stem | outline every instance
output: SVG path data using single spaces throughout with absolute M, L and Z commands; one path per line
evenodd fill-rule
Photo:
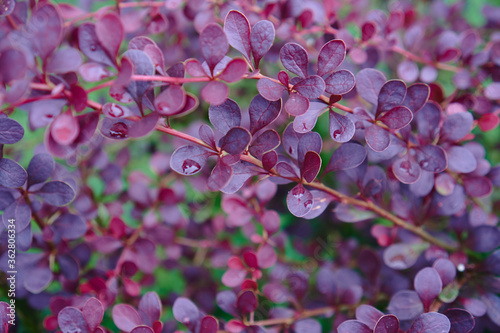
M 155 75 L 151 76 L 145 75 L 132 75 L 130 80 L 141 81 L 156 81 L 172 83 L 178 84 L 192 82 L 207 82 L 211 80 L 212 79 L 208 77 L 190 78 L 181 78 L 175 77 L 161 76 Z
M 336 310 L 332 307 L 326 306 L 328 307 L 324 307 L 310 310 L 305 310 L 297 316 L 286 318 L 280 318 L 270 319 L 253 322 L 253 325 L 262 326 L 287 325 L 291 325 L 294 322 L 301 319 L 322 315 L 327 315 L 325 314 L 331 313 Z

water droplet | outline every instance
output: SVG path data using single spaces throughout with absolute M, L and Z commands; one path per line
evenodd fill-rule
M 189 175 L 193 174 L 200 170 L 201 168 L 200 164 L 195 161 L 190 159 L 186 159 L 183 163 L 182 165 L 182 169 L 184 174 Z
M 333 138 L 335 139 L 342 134 L 340 130 L 335 130 L 333 134 Z
M 114 103 L 112 103 L 110 107 L 110 115 L 114 117 L 121 117 L 124 115 L 124 111 L 122 107 Z
M 113 124 L 109 130 L 109 133 L 111 137 L 119 139 L 122 138 L 126 138 L 128 135 L 128 127 L 125 123 L 121 122 L 116 122 L 118 123 Z
M 165 112 L 169 112 L 170 110 L 170 105 L 169 107 L 168 103 L 160 102 L 159 104 L 158 102 L 158 107 L 159 111 Z
M 465 265 L 461 263 L 457 265 L 457 269 L 460 273 L 461 272 L 465 271 Z
M 308 209 L 312 206 L 313 202 L 312 200 L 306 200 L 308 201 L 304 202 L 304 206 L 307 210 Z
M 301 186 L 294 188 L 292 194 L 294 197 L 300 200 L 300 198 L 304 195 L 305 191 L 306 190 L 302 187 Z
M 423 160 L 420 162 L 420 166 L 424 168 L 427 168 L 429 166 L 429 162 L 427 160 Z
M 97 50 L 97 46 L 95 44 L 91 44 L 90 46 L 90 50 L 92 51 L 96 51 Z

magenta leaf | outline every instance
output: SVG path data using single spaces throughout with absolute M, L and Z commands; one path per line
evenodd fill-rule
M 217 319 L 213 316 L 207 315 L 202 318 L 200 325 L 200 333 L 217 333 L 219 327 Z
M 227 165 L 220 160 L 216 164 L 210 175 L 207 180 L 208 188 L 212 191 L 218 191 L 225 187 L 229 181 L 231 177 L 233 172 L 231 166 Z
M 50 127 L 51 135 L 55 142 L 61 145 L 68 145 L 74 142 L 78 136 L 80 131 L 79 124 L 76 118 L 72 114 L 71 110 L 66 111 L 55 118 Z
M 351 119 L 344 115 L 341 115 L 333 111 L 329 111 L 329 127 L 330 135 L 333 140 L 337 142 L 346 142 L 352 139 L 354 135 L 355 131 L 355 126 Z
M 151 327 L 144 325 L 140 325 L 135 327 L 129 332 L 132 333 L 155 333 Z
M 63 36 L 63 23 L 59 13 L 53 5 L 49 4 L 46 4 L 39 7 L 35 10 L 33 12 L 27 26 L 28 30 L 28 35 L 34 48 L 45 63 L 47 58 L 59 45 Z
M 202 98 L 212 105 L 220 105 L 224 103 L 228 98 L 229 90 L 226 84 L 222 82 L 218 81 L 211 81 L 206 85 L 202 88 L 201 93 Z
M 118 53 L 120 46 L 124 36 L 124 29 L 120 17 L 115 13 L 109 12 L 98 19 L 95 26 L 95 31 L 97 38 L 103 47 L 106 51 L 110 59 L 115 62 L 116 57 Z
M 180 174 L 187 175 L 192 175 L 198 172 L 202 169 L 205 164 L 210 153 L 202 148 L 197 146 L 187 145 L 180 147 L 174 151 L 170 160 L 170 167 L 176 172 Z
M 162 308 L 161 300 L 155 292 L 149 292 L 143 295 L 141 299 L 138 306 L 138 311 L 142 319 L 143 323 L 149 326 L 152 326 L 154 322 L 160 319 Z
M 356 86 L 358 94 L 366 101 L 373 105 L 377 105 L 379 93 L 382 87 L 386 81 L 384 74 L 377 70 L 369 68 L 361 70 L 356 77 Z
M 174 115 L 184 108 L 186 101 L 186 94 L 182 87 L 176 85 L 172 85 L 166 89 L 157 96 L 155 100 L 155 106 L 157 111 L 162 115 Z
M 224 26 L 224 31 L 227 37 L 228 41 L 230 45 L 241 53 L 249 60 L 251 59 L 251 50 L 252 50 L 250 42 L 250 25 L 245 15 L 235 10 L 230 10 L 225 19 Z
M 396 106 L 385 113 L 380 117 L 378 119 L 392 129 L 400 129 L 404 127 L 410 123 L 413 118 L 413 114 L 407 107 L 401 106 Z
M 339 333 L 350 333 L 354 332 L 361 333 L 372 333 L 372 331 L 369 327 L 362 323 L 356 320 L 347 320 L 343 322 L 338 326 L 337 331 Z
M 245 128 L 239 127 L 233 127 L 227 132 L 225 136 L 221 138 L 219 144 L 222 149 L 232 155 L 240 154 L 245 151 L 249 144 L 251 139 L 251 135 Z
M 71 186 L 64 182 L 60 181 L 50 181 L 43 185 L 40 189 L 36 191 L 36 194 L 40 196 L 43 200 L 49 204 L 60 207 L 69 204 L 73 200 L 75 196 L 75 192 Z
M 184 63 L 185 69 L 190 76 L 197 77 L 203 77 L 207 76 L 206 72 L 205 72 L 201 63 L 196 59 L 187 59 Z
M 284 67 L 289 71 L 303 78 L 307 78 L 308 74 L 307 66 L 309 61 L 307 51 L 303 47 L 296 43 L 287 43 L 281 48 L 280 53 L 280 59 Z
M 260 95 L 256 95 L 252 100 L 249 107 L 250 121 L 250 131 L 252 135 L 261 129 L 269 125 L 278 117 L 281 110 L 281 100 L 275 101 L 269 101 L 264 98 Z
M 70 333 L 77 332 L 86 333 L 90 333 L 87 323 L 85 320 L 81 311 L 74 307 L 66 307 L 58 313 L 58 321 L 59 327 L 63 333 Z
M 0 121 L 0 144 L 13 144 L 21 140 L 24 135 L 24 129 L 18 122 L 14 120 L 9 118 L 5 118 Z
M 312 75 L 300 81 L 293 86 L 293 89 L 303 96 L 309 98 L 318 98 L 322 95 L 325 90 L 325 83 L 321 77 L 317 75 Z
M 250 33 L 250 42 L 256 68 L 259 68 L 260 61 L 264 56 L 270 49 L 274 42 L 275 35 L 275 31 L 274 26 L 270 21 L 265 20 L 261 20 L 254 25 Z
M 398 333 L 399 331 L 399 321 L 397 317 L 393 315 L 383 315 L 378 321 L 374 327 L 373 333 Z
M 102 121 L 100 130 L 102 134 L 106 137 L 111 139 L 120 140 L 125 139 L 129 137 L 129 130 L 131 126 L 132 126 L 134 122 L 130 120 L 126 119 L 118 119 L 104 118 Z
M 432 312 L 430 313 L 425 313 L 419 316 L 413 323 L 408 333 L 445 333 L 449 332 L 451 327 L 450 320 L 444 315 L 440 313 Z
M 308 109 L 310 104 L 308 99 L 305 97 L 297 93 L 292 93 L 289 98 L 285 104 L 285 109 L 288 114 L 295 116 L 299 116 L 307 112 Z
M 400 80 L 390 80 L 385 83 L 381 88 L 378 97 L 377 115 L 388 111 L 402 104 L 406 95 L 406 86 L 404 82 Z
M 260 223 L 261 222 L 264 229 L 271 235 L 279 231 L 280 225 L 280 217 L 278 213 L 276 211 L 272 210 L 267 210 L 261 215 L 260 219 Z
M 142 320 L 139 314 L 136 309 L 131 306 L 127 304 L 118 304 L 113 307 L 112 313 L 112 317 L 115 324 L 119 329 L 124 331 L 129 332 L 135 327 L 142 324 Z
M 27 174 L 23 167 L 16 162 L 12 160 L 5 158 L 0 158 L 0 185 L 4 186 L 8 188 L 17 188 L 23 186 L 27 179 Z
M 113 73 L 101 65 L 101 64 L 89 62 L 81 65 L 78 70 L 83 79 L 88 82 L 95 82 L 100 81 L 112 75 Z
M 94 332 L 99 324 L 100 324 L 103 318 L 104 313 L 104 309 L 102 304 L 97 298 L 91 297 L 85 304 L 82 309 L 83 316 L 89 327 L 91 332 Z
M 240 126 L 241 122 L 241 113 L 240 109 L 238 105 L 235 101 L 231 99 L 227 99 L 223 104 L 219 105 L 210 105 L 208 115 L 209 119 L 213 126 L 222 133 L 226 134 L 231 128 Z
M 301 169 L 301 173 L 304 180 L 309 183 L 313 181 L 318 174 L 321 167 L 321 158 L 317 152 L 313 151 L 308 151 L 305 155 L 303 163 Z
M 329 73 L 333 71 L 342 63 L 345 58 L 346 54 L 346 47 L 344 41 L 339 39 L 335 39 L 330 41 L 323 45 L 319 53 L 318 58 L 318 75 L 322 76 Z
M 145 136 L 150 133 L 155 129 L 159 119 L 159 115 L 157 112 L 153 112 L 135 122 L 131 126 L 128 132 L 129 136 L 133 138 L 137 138 Z
M 249 148 L 249 152 L 255 157 L 259 158 L 266 153 L 278 147 L 280 143 L 280 138 L 278 134 L 275 130 L 267 130 L 254 139 Z
M 212 74 L 215 67 L 224 57 L 227 53 L 229 49 L 229 45 L 228 40 L 223 30 L 219 25 L 215 24 L 210 24 L 205 27 L 201 33 L 199 38 L 200 48 L 203 55 L 209 67 Z
M 240 58 L 237 58 L 232 60 L 228 63 L 223 71 L 219 76 L 219 78 L 229 83 L 235 82 L 240 80 L 247 72 L 248 66 L 246 61 Z
M 27 65 L 24 53 L 18 50 L 9 48 L 3 51 L 0 57 L 0 76 L 5 83 L 12 82 L 12 85 L 15 81 L 14 80 L 20 79 L 25 77 L 27 69 Z
M 310 191 L 306 189 L 300 184 L 297 184 L 293 189 L 289 191 L 287 195 L 287 200 L 286 198 L 288 208 L 292 214 L 298 217 L 302 217 L 308 213 L 312 209 L 313 203 L 313 196 Z
M 350 71 L 346 70 L 340 70 L 334 72 L 325 78 L 325 91 L 330 94 L 338 95 L 342 95 L 347 93 L 351 91 L 354 87 L 356 83 L 354 76 Z
M 428 309 L 434 300 L 438 297 L 442 290 L 442 282 L 439 273 L 435 269 L 430 267 L 426 267 L 418 272 L 414 279 L 414 285 L 415 289 L 423 303 L 425 309 Z
M 417 155 L 417 159 L 421 168 L 424 170 L 435 173 L 441 172 L 445 170 L 447 166 L 447 159 L 445 151 L 440 146 L 430 145 L 422 146 L 416 150 Z
M 250 290 L 244 290 L 238 295 L 236 303 L 236 306 L 239 312 L 245 315 L 252 312 L 257 308 L 258 304 L 257 298 L 254 292 Z
M 78 39 L 79 47 L 83 54 L 93 61 L 107 65 L 111 66 L 115 66 L 115 61 L 111 59 L 105 49 L 99 41 L 97 37 L 95 24 L 87 22 L 78 27 Z
M 331 158 L 324 172 L 327 173 L 334 171 L 351 169 L 356 167 L 360 165 L 366 159 L 367 153 L 366 148 L 362 145 L 358 143 L 352 142 L 346 142 L 348 143 L 343 143 L 340 147 L 336 149 Z
M 272 101 L 276 101 L 282 98 L 283 92 L 287 90 L 287 88 L 281 84 L 270 79 L 266 78 L 260 78 L 257 83 L 257 88 L 260 94 L 266 99 Z
M 371 329 L 373 329 L 381 317 L 385 316 L 384 315 L 381 311 L 372 306 L 363 304 L 356 308 L 356 312 L 355 312 L 357 320 L 365 324 Z
M 473 329 L 475 325 L 475 321 L 473 316 L 467 311 L 462 309 L 456 308 L 452 308 L 445 311 L 443 315 L 447 316 L 451 324 L 450 333 L 469 333 Z
M 276 152 L 274 151 L 270 151 L 262 156 L 262 160 L 263 168 L 268 171 L 270 171 L 276 165 L 278 160 L 278 156 Z
M 391 140 L 389 132 L 382 128 L 374 124 L 365 129 L 365 138 L 367 143 L 373 150 L 377 152 L 381 152 L 385 150 L 389 147 Z

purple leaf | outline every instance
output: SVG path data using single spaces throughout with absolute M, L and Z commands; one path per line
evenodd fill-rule
M 289 98 L 285 104 L 285 108 L 286 112 L 293 116 L 299 116 L 307 112 L 308 109 L 310 104 L 308 99 L 305 97 L 297 93 L 292 93 Z
M 413 113 L 406 107 L 402 106 L 398 106 L 391 109 L 380 117 L 378 119 L 392 129 L 400 129 L 404 127 L 410 123 L 413 118 Z
M 379 320 L 384 314 L 379 310 L 372 306 L 363 304 L 356 308 L 356 312 L 355 312 L 357 320 L 365 324 L 371 329 L 373 329 Z
M 276 170 L 278 174 L 282 177 L 289 178 L 298 178 L 298 170 L 291 165 L 286 162 L 278 162 L 276 165 Z
M 438 273 L 441 279 L 443 286 L 447 285 L 455 279 L 457 270 L 456 269 L 455 264 L 451 261 L 442 257 L 434 262 L 433 267 Z
M 406 269 L 413 266 L 416 262 L 421 253 L 426 249 L 426 247 L 418 244 L 413 244 L 397 243 L 392 245 L 385 249 L 383 256 L 384 263 L 391 268 L 395 270 L 401 270 Z
M 97 38 L 103 47 L 106 51 L 110 59 L 115 62 L 122 41 L 124 36 L 124 29 L 120 17 L 116 13 L 112 12 L 108 12 L 97 20 L 95 27 L 95 31 Z
M 48 56 L 58 47 L 62 37 L 63 29 L 63 23 L 59 13 L 53 5 L 49 4 L 45 4 L 34 10 L 28 24 L 28 34 L 35 50 L 45 63 Z
M 408 107 L 412 112 L 414 114 L 422 108 L 427 102 L 429 98 L 430 94 L 430 87 L 426 84 L 420 83 L 416 83 L 408 87 L 406 95 L 402 105 Z
M 204 124 L 200 126 L 199 131 L 199 138 L 210 146 L 215 149 L 216 148 L 215 139 L 214 133 L 211 127 L 205 124 Z
M 9 188 L 16 188 L 20 187 L 24 185 L 27 179 L 27 174 L 23 167 L 16 162 L 12 160 L 5 158 L 0 158 L 0 185 Z
M 200 326 L 200 330 L 199 333 L 217 333 L 219 327 L 217 319 L 215 317 L 207 315 L 202 318 Z
M 497 248 L 500 244 L 500 230 L 495 226 L 482 225 L 473 229 L 469 234 L 466 241 L 467 247 L 477 252 L 488 252 L 493 250 Z
M 488 316 L 498 327 L 500 324 L 500 297 L 494 294 L 490 293 L 485 293 L 485 294 L 481 296 L 481 300 L 486 306 Z
M 24 128 L 16 121 L 12 119 L 6 118 L 1 120 L 0 125 L 0 144 L 13 144 L 21 140 L 24 135 Z
M 493 190 L 493 185 L 491 181 L 487 177 L 477 176 L 472 176 L 463 178 L 463 183 L 465 190 L 466 194 L 472 197 L 480 198 L 481 197 L 485 197 L 491 194 Z
M 421 168 L 424 170 L 435 173 L 441 172 L 445 170 L 447 166 L 447 159 L 445 151 L 441 147 L 432 145 L 426 145 L 417 149 L 417 159 Z
M 81 237 L 86 233 L 87 229 L 87 225 L 85 221 L 78 215 L 70 214 L 63 214 L 56 219 L 51 225 L 51 228 L 57 236 L 63 238 L 67 240 L 72 240 L 77 239 Z
M 352 333 L 354 332 L 359 333 L 372 333 L 372 331 L 369 327 L 362 323 L 356 320 L 348 320 L 343 322 L 338 326 L 337 331 L 339 333 Z
M 70 333 L 77 332 L 86 333 L 90 333 L 87 323 L 85 320 L 81 311 L 74 307 L 66 307 L 58 313 L 58 321 L 59 327 L 63 333 Z
M 237 58 L 232 60 L 228 63 L 223 71 L 219 76 L 219 78 L 229 83 L 235 82 L 240 80 L 247 72 L 248 66 L 246 61 L 240 58 Z
M 193 302 L 188 299 L 183 297 L 178 297 L 175 301 L 172 308 L 175 319 L 188 327 L 195 327 L 195 326 L 201 315 L 197 307 Z
M 73 200 L 75 196 L 75 192 L 71 186 L 64 182 L 60 181 L 50 181 L 43 185 L 39 190 L 35 192 L 38 195 L 46 202 L 51 205 L 60 207 L 69 204 Z
M 307 214 L 302 217 L 305 219 L 313 219 L 321 215 L 326 209 L 333 199 L 333 197 L 323 191 L 313 190 L 311 192 L 313 196 L 313 204 L 311 209 Z
M 323 45 L 319 53 L 318 58 L 318 75 L 322 76 L 329 73 L 333 71 L 342 63 L 345 58 L 346 54 L 346 47 L 344 41 L 339 39 L 335 39 L 330 41 Z
M 104 309 L 102 304 L 99 300 L 92 296 L 85 304 L 82 309 L 82 313 L 85 320 L 90 328 L 91 332 L 94 332 L 99 324 L 100 324 L 103 318 L 104 313 Z
M 337 142 L 341 142 L 342 143 L 351 140 L 355 133 L 355 126 L 351 119 L 344 115 L 341 115 L 333 111 L 329 111 L 329 127 L 330 135 L 333 140 Z
M 49 266 L 48 260 L 42 260 L 32 266 L 27 267 L 25 271 L 25 276 L 24 287 L 30 292 L 34 294 L 38 294 L 47 288 L 53 280 L 53 274 Z M 20 234 L 17 234 L 17 242 L 21 243 L 20 242 Z M 31 233 L 31 228 L 26 228 L 24 232 L 29 230 Z
M 52 123 L 50 129 L 51 135 L 55 142 L 61 145 L 69 145 L 74 142 L 78 135 L 80 130 L 78 121 L 73 115 L 71 110 L 58 115 Z
M 419 179 L 421 174 L 421 170 L 418 164 L 414 161 L 412 157 L 406 155 L 395 160 L 392 166 L 393 172 L 397 179 L 403 183 L 408 184 L 415 183 Z
M 149 326 L 152 326 L 154 322 L 159 320 L 161 315 L 162 310 L 162 306 L 161 301 L 158 296 L 155 292 L 149 292 L 142 296 L 138 306 L 138 311 L 142 319 L 143 323 Z
M 259 68 L 260 61 L 264 56 L 270 49 L 274 42 L 275 35 L 275 31 L 274 26 L 270 21 L 265 20 L 261 20 L 254 25 L 250 33 L 250 42 L 256 68 Z
M 367 155 L 366 149 L 363 145 L 356 143 L 352 142 L 348 142 L 343 144 L 333 153 L 331 158 L 324 172 L 327 173 L 334 171 L 351 169 L 356 167 L 360 165 L 365 159 Z
M 230 45 L 241 53 L 249 60 L 251 59 L 250 29 L 250 25 L 245 15 L 235 10 L 230 10 L 225 19 L 224 26 L 224 31 L 226 34 L 228 41 Z
M 177 113 L 182 110 L 186 102 L 186 94 L 182 87 L 176 85 L 172 85 L 166 89 L 158 95 L 155 100 L 155 106 L 157 111 L 162 115 L 167 115 L 165 116 L 173 115 Z
M 367 143 L 373 150 L 377 152 L 381 152 L 385 150 L 389 147 L 391 141 L 390 137 L 389 132 L 375 124 L 374 124 L 365 129 L 365 138 Z
M 397 317 L 393 315 L 384 315 L 379 319 L 374 328 L 373 333 L 398 333 L 399 331 L 399 321 Z
M 231 128 L 240 126 L 241 122 L 241 112 L 239 107 L 237 103 L 231 99 L 227 99 L 223 104 L 219 105 L 211 105 L 209 108 L 209 114 L 208 112 L 209 119 L 213 126 L 222 133 L 226 134 Z
M 227 132 L 225 136 L 221 138 L 219 144 L 222 149 L 232 155 L 240 154 L 245 151 L 249 144 L 251 139 L 251 135 L 245 128 L 239 127 L 233 127 Z
M 127 50 L 122 56 L 126 58 L 134 65 L 134 74 L 152 76 L 155 72 L 155 68 L 153 62 L 145 52 L 138 50 L 133 49 L 131 50 Z M 135 100 L 141 106 L 143 96 L 149 88 L 151 84 L 151 81 L 131 81 L 126 88 L 126 90 Z
M 278 117 L 281 110 L 281 100 L 275 101 L 269 101 L 264 98 L 260 95 L 256 95 L 252 100 L 249 107 L 250 121 L 250 131 L 252 135 L 261 129 L 269 125 Z
M 234 193 L 240 189 L 245 183 L 249 178 L 257 174 L 256 170 L 255 172 L 256 167 L 249 162 L 239 161 L 239 156 L 237 156 L 238 162 L 230 166 L 233 171 L 230 181 L 220 190 L 224 193 Z M 231 155 L 227 155 L 224 157 L 228 157 Z
M 369 69 L 364 69 L 359 72 L 356 77 L 356 86 L 358 94 L 366 101 L 373 105 L 377 105 L 379 93 L 382 87 L 386 81 L 384 74 L 379 71 L 374 69 L 368 68 Z
M 230 179 L 232 175 L 232 170 L 231 166 L 227 165 L 220 160 L 219 160 L 215 166 L 207 180 L 208 188 L 212 191 L 218 191 L 226 186 Z
M 278 156 L 276 152 L 274 151 L 272 151 L 267 153 L 262 156 L 262 160 L 263 168 L 268 171 L 270 171 L 276 165 L 278 160 Z
M 449 333 L 451 326 L 450 321 L 445 315 L 434 312 L 429 313 L 425 313 L 419 316 L 413 323 L 408 333 Z
M 377 115 L 390 110 L 397 106 L 402 104 L 406 95 L 406 86 L 404 82 L 400 80 L 390 80 L 383 85 L 380 90 L 378 98 Z
M 159 115 L 157 112 L 153 112 L 135 122 L 131 126 L 128 132 L 129 136 L 133 138 L 139 138 L 145 136 L 150 133 L 155 129 L 159 119 Z
M 114 60 L 110 58 L 105 49 L 99 41 L 96 34 L 96 28 L 94 23 L 86 22 L 78 27 L 78 38 L 79 48 L 85 56 L 86 56 L 92 61 L 100 63 L 111 66 L 115 66 Z
M 443 315 L 447 316 L 450 322 L 451 326 L 449 333 L 469 333 L 473 329 L 475 325 L 475 321 L 473 316 L 467 311 L 462 309 L 452 308 L 445 311 Z
M 308 151 L 305 155 L 301 170 L 301 173 L 304 180 L 309 183 L 313 181 L 318 174 L 321 167 L 321 158 L 317 152 L 312 151 Z
M 278 147 L 280 143 L 280 138 L 278 134 L 275 130 L 267 130 L 254 139 L 252 143 L 249 148 L 249 152 L 255 157 L 259 158 L 266 153 Z
M 261 222 L 264 229 L 271 235 L 279 231 L 280 225 L 280 217 L 278 213 L 276 211 L 272 210 L 267 210 L 261 215 L 260 219 L 260 223 Z
M 204 70 L 202 64 L 196 59 L 187 59 L 184 63 L 185 68 L 187 72 L 190 76 L 197 77 L 203 77 L 207 76 L 207 74 Z
M 424 310 L 423 305 L 418 295 L 415 291 L 405 290 L 401 290 L 392 296 L 391 300 L 388 306 L 389 312 L 393 314 L 401 320 L 412 320 L 421 314 Z
M 139 314 L 136 309 L 131 306 L 127 304 L 118 304 L 113 307 L 112 312 L 112 317 L 115 324 L 119 329 L 124 331 L 129 332 L 135 327 L 142 324 L 142 320 Z
M 296 132 L 293 127 L 290 123 L 286 128 L 283 133 L 283 145 L 284 149 L 292 158 L 297 159 L 297 150 L 299 141 L 303 134 L 299 133 Z
M 351 91 L 354 87 L 356 83 L 354 76 L 350 71 L 346 70 L 340 70 L 334 72 L 325 78 L 325 91 L 330 94 L 338 95 L 342 95 L 346 94 Z
M 171 169 L 180 174 L 187 175 L 192 175 L 198 172 L 202 169 L 205 164 L 210 153 L 202 148 L 197 146 L 186 145 L 180 147 L 174 151 L 170 160 L 170 165 Z
M 138 326 L 137 326 L 130 331 L 130 333 L 154 333 L 153 329 L 145 325 L 140 325 Z
M 237 297 L 235 293 L 231 290 L 224 290 L 220 292 L 219 292 L 216 297 L 216 302 L 219 307 L 225 312 L 234 316 L 237 316 L 236 301 Z
M 229 90 L 226 84 L 222 82 L 218 81 L 211 81 L 206 85 L 202 88 L 201 93 L 202 98 L 212 105 L 220 105 L 224 103 L 228 98 Z
M 442 282 L 439 273 L 435 269 L 430 267 L 426 267 L 418 272 L 414 279 L 414 287 L 420 298 L 421 299 L 425 309 L 428 309 L 434 300 L 438 297 L 442 290 Z
M 442 112 L 440 107 L 437 103 L 433 102 L 427 102 L 419 112 L 415 116 L 417 123 L 417 128 L 419 133 L 421 137 L 427 139 L 425 140 L 432 141 L 436 137 L 439 131 L 439 127 L 432 124 L 439 124 L 441 120 L 441 114 Z
M 228 40 L 223 30 L 219 25 L 213 23 L 206 26 L 201 33 L 199 38 L 200 48 L 203 55 L 212 73 L 215 67 L 224 57 L 227 53 L 229 49 L 229 45 Z
M 244 290 L 238 295 L 236 303 L 236 306 L 238 310 L 241 314 L 245 315 L 252 312 L 257 308 L 258 304 L 257 298 L 254 292 L 250 290 Z
M 296 43 L 287 43 L 281 48 L 280 53 L 280 59 L 284 67 L 289 71 L 305 79 L 308 75 L 308 71 L 307 69 L 309 61 L 307 51 L 303 47 Z
M 318 98 L 322 95 L 325 90 L 325 83 L 321 77 L 316 75 L 312 75 L 300 81 L 293 86 L 293 89 L 303 96 L 309 98 Z
M 127 107 L 114 103 L 107 103 L 103 105 L 102 109 L 102 113 L 106 116 L 110 118 L 121 118 L 134 115 L 133 114 L 128 107 L 127 109 Z
M 320 135 L 315 132 L 309 132 L 302 136 L 299 141 L 298 146 L 298 150 L 297 159 L 301 168 L 305 158 L 306 153 L 309 151 L 313 151 L 319 154 L 321 151 L 323 142 Z
M 459 112 L 447 116 L 441 128 L 440 135 L 440 141 L 458 141 L 467 135 L 471 131 L 473 124 L 474 119 L 470 112 Z
M 101 65 L 102 64 L 88 62 L 79 66 L 78 70 L 84 81 L 91 82 L 95 82 L 100 81 L 114 74 L 106 68 Z
M 311 131 L 315 126 L 318 118 L 321 113 L 327 109 L 327 105 L 323 103 L 311 102 L 307 111 L 303 114 L 294 118 L 293 127 L 296 132 L 302 133 L 306 133 Z
M 260 78 L 257 83 L 257 88 L 260 94 L 266 99 L 272 101 L 276 101 L 282 98 L 283 92 L 287 90 L 287 88 L 281 84 L 272 80 L 268 78 Z
M 73 256 L 69 254 L 62 254 L 64 255 L 59 255 L 55 258 L 59 266 L 61 272 L 64 277 L 70 281 L 75 281 L 78 279 L 80 272 L 79 264 Z
M 106 137 L 117 140 L 121 140 L 125 139 L 129 137 L 129 130 L 131 126 L 132 126 L 134 122 L 130 120 L 126 119 L 118 119 L 104 118 L 101 124 L 100 132 Z
M 15 228 L 18 233 L 26 228 L 30 225 L 32 214 L 30 206 L 26 203 L 22 197 L 11 203 L 4 211 L 2 217 L 4 226 L 8 229 L 9 220 L 15 220 Z
M 448 169 L 455 172 L 462 173 L 469 173 L 474 171 L 477 167 L 477 161 L 471 151 L 464 147 L 460 146 L 453 146 L 447 150 L 446 155 L 448 159 Z
M 318 320 L 310 318 L 306 318 L 308 319 L 302 319 L 295 322 L 293 328 L 294 326 L 294 332 L 297 333 L 321 333 L 322 331 L 322 327 Z
M 312 209 L 313 203 L 313 196 L 310 191 L 306 189 L 300 184 L 297 184 L 292 190 L 288 192 L 286 201 L 288 208 L 292 214 L 298 217 L 301 217 L 305 215 Z
M 258 250 L 256 254 L 257 256 L 259 267 L 264 269 L 269 268 L 275 265 L 277 261 L 277 256 L 274 247 L 268 244 L 265 244 Z
M 13 13 L 14 10 L 16 5 L 16 1 L 14 0 L 2 0 L 2 2 L 0 2 L 0 16 L 8 16 Z M 0 324 L 2 324 L 3 325 L 1 321 Z

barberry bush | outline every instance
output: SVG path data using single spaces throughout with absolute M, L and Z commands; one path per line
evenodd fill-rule
M 412 1 L 282 0 L 267 1 L 223 0 L 105 1 L 81 0 L 69 2 L 0 0 L 0 209 L 3 223 L 0 235 L 0 332 L 160 333 L 175 332 L 215 333 L 220 332 L 456 333 L 500 331 L 500 190 L 500 119 L 500 8 L 484 1 Z M 15 298 L 8 278 L 15 269 Z

